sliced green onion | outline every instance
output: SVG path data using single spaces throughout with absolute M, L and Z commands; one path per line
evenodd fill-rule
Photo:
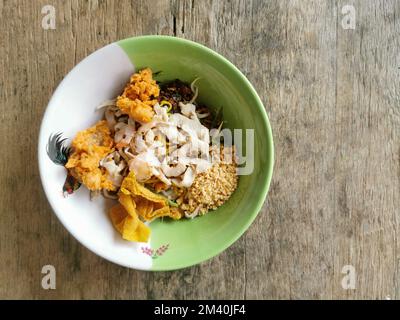
M 167 113 L 169 113 L 172 109 L 172 105 L 169 101 L 165 100 L 161 101 L 160 105 L 163 106 L 167 105 L 168 106 Z
M 175 201 L 168 199 L 168 202 L 170 206 L 174 207 L 178 207 L 178 205 Z

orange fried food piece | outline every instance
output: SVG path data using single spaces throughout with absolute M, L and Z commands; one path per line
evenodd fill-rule
M 150 106 L 137 99 L 133 100 L 126 97 L 118 97 L 117 101 L 117 105 L 124 114 L 127 114 L 136 121 L 141 123 L 145 123 L 150 122 L 154 115 L 154 112 L 152 106 Z
M 150 236 L 151 231 L 149 227 L 139 220 L 135 209 L 129 212 L 122 204 L 118 204 L 111 208 L 109 213 L 112 222 L 114 226 L 120 233 L 125 240 L 137 242 L 147 242 Z
M 73 176 L 85 185 L 88 189 L 93 191 L 103 189 L 112 190 L 116 189 L 108 178 L 105 169 L 99 167 L 100 160 L 113 151 L 113 140 L 110 134 L 110 131 L 105 120 L 102 120 L 92 127 L 82 131 L 78 132 L 75 138 L 72 142 L 72 152 L 65 167 L 70 171 Z
M 166 198 L 160 195 L 154 193 L 148 189 L 143 185 L 137 182 L 136 178 L 132 170 L 127 177 L 123 181 L 120 190 L 120 203 L 122 198 L 130 197 L 135 206 L 135 208 L 139 216 L 146 221 L 151 221 L 157 218 L 164 217 L 166 216 L 176 220 L 180 219 L 182 217 L 180 211 L 170 207 Z
M 153 107 L 157 100 L 155 98 L 159 96 L 160 89 L 156 82 L 152 77 L 152 69 L 146 68 L 132 75 L 130 81 L 125 88 L 123 94 L 117 98 L 117 105 L 124 114 L 128 114 L 130 117 L 139 122 L 144 123 L 150 122 L 154 115 Z

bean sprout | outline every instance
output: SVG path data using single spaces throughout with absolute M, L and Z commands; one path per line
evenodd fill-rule
M 109 199 L 116 200 L 118 199 L 118 195 L 116 193 L 112 193 L 109 191 L 105 189 L 104 190 L 103 188 L 102 193 L 104 197 Z
M 192 219 L 196 217 L 197 216 L 198 216 L 201 206 L 200 204 L 199 206 L 197 206 L 195 210 L 191 213 L 185 212 L 185 217 L 189 219 Z
M 191 84 L 190 87 L 192 91 L 193 93 L 194 91 L 194 96 L 192 98 L 189 102 L 189 103 L 193 103 L 197 98 L 198 94 L 198 87 L 193 85 L 196 83 L 194 82 L 196 82 L 201 78 L 197 77 L 199 78 L 194 79 Z

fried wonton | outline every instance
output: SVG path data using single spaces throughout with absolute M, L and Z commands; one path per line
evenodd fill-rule
M 160 195 L 154 193 L 141 184 L 137 182 L 134 172 L 132 170 L 127 177 L 123 181 L 119 193 L 120 201 L 127 201 L 125 197 L 129 197 L 135 205 L 136 210 L 140 217 L 146 221 L 151 221 L 157 218 L 164 217 L 169 217 L 176 220 L 181 219 L 181 213 L 175 208 L 170 207 L 166 198 Z
M 155 98 L 159 96 L 159 87 L 156 82 L 152 77 L 152 69 L 146 68 L 137 73 L 133 74 L 122 95 L 117 98 L 117 105 L 124 114 L 128 114 L 130 117 L 139 122 L 144 123 L 150 122 L 154 115 L 153 107 L 157 101 Z
M 118 204 L 111 208 L 110 213 L 110 217 L 112 222 L 114 226 L 120 233 L 125 240 L 137 242 L 147 242 L 149 238 L 151 232 L 149 227 L 144 224 L 138 217 L 136 211 L 133 206 L 133 211 L 129 212 L 122 204 Z
M 106 121 L 102 120 L 92 127 L 82 131 L 78 132 L 75 138 L 72 142 L 72 152 L 69 157 L 68 161 L 65 166 L 73 176 L 85 185 L 88 189 L 93 191 L 103 189 L 112 190 L 116 189 L 108 178 L 108 175 L 104 168 L 100 168 L 100 160 L 113 151 L 113 140 L 110 135 L 110 131 L 107 125 Z

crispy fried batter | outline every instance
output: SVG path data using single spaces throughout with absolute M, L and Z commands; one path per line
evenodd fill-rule
M 113 151 L 113 140 L 110 135 L 110 131 L 107 125 L 107 122 L 103 120 L 98 122 L 95 126 L 79 132 L 78 133 L 72 143 L 72 147 L 73 151 L 65 167 L 70 170 L 71 174 L 77 179 L 85 185 L 88 189 L 93 191 L 102 189 L 113 190 L 115 189 L 111 181 L 107 177 L 105 169 L 99 167 L 100 160 Z
M 148 241 L 151 232 L 149 227 L 139 220 L 137 215 L 136 210 L 133 206 L 128 205 L 129 211 L 127 209 L 123 204 L 127 205 L 125 201 L 121 201 L 121 204 L 118 204 L 111 208 L 109 213 L 112 222 L 114 226 L 121 234 L 124 239 L 129 241 L 146 242 Z
M 154 114 L 153 107 L 157 102 L 156 98 L 159 96 L 159 87 L 156 82 L 152 77 L 152 69 L 146 68 L 137 73 L 133 74 L 122 95 L 117 98 L 117 105 L 124 114 L 128 114 L 133 119 L 142 123 L 146 123 L 152 120 Z
M 151 221 L 157 218 L 167 216 L 172 218 L 176 220 L 182 217 L 179 210 L 174 210 L 170 207 L 166 198 L 160 195 L 154 193 L 141 184 L 137 182 L 135 175 L 132 170 L 127 177 L 123 181 L 120 190 L 119 195 L 121 203 L 121 198 L 128 196 L 134 204 L 138 215 L 146 221 Z

